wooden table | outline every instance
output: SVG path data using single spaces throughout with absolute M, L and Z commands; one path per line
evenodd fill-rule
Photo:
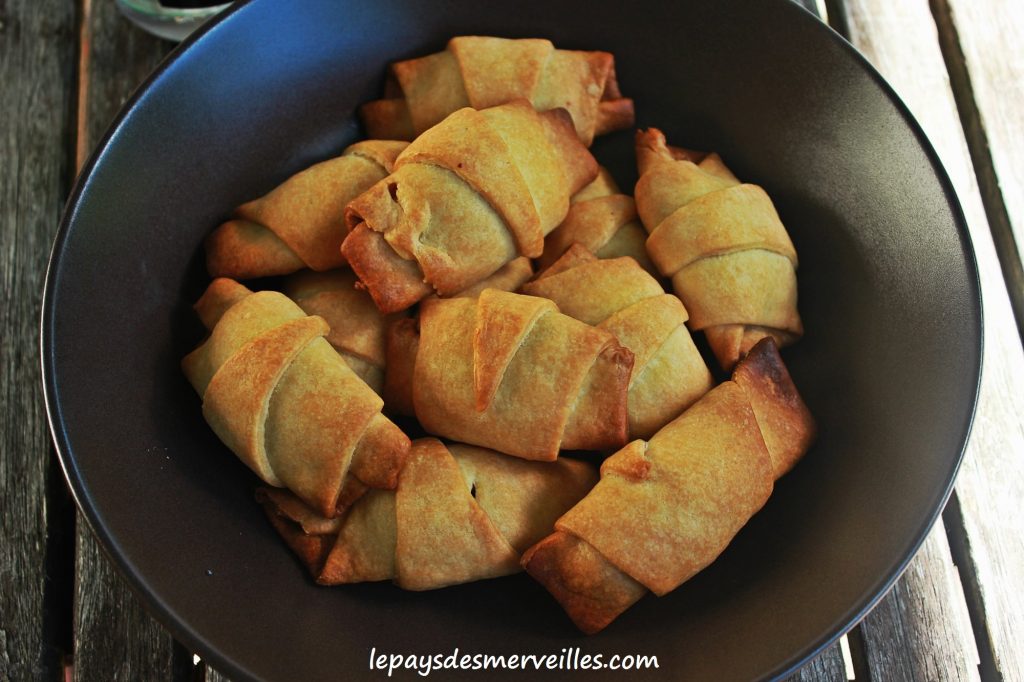
M 937 148 L 964 207 L 981 271 L 985 326 L 984 368 L 976 421 L 952 500 L 910 567 L 884 600 L 840 642 L 803 668 L 793 680 L 1024 680 L 1024 350 L 1024 284 L 1019 247 L 1024 243 L 1024 1 L 1009 0 L 808 0 L 881 71 L 908 104 Z M 38 325 L 44 269 L 61 210 L 78 169 L 130 92 L 174 46 L 142 32 L 122 18 L 109 0 L 0 0 L 0 243 L 2 371 L 0 485 L 0 680 L 58 679 L 95 680 L 224 680 L 180 645 L 145 612 L 103 555 L 76 512 L 52 449 L 41 396 L 38 351 Z

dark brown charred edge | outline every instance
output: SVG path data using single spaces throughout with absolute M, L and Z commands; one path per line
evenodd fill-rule
M 759 341 L 737 365 L 731 378 L 743 391 L 751 405 L 771 457 L 774 476 L 776 480 L 789 471 L 810 447 L 816 436 L 816 424 L 794 383 L 780 355 L 774 339 L 769 336 Z
M 256 500 L 262 507 L 271 524 L 309 572 L 314 579 L 318 579 L 335 539 L 333 535 L 310 535 L 304 532 L 300 525 L 282 512 L 267 494 L 265 488 L 256 488 L 254 495 Z
M 592 433 L 587 433 L 585 438 L 580 438 L 570 443 L 563 443 L 563 447 L 569 449 L 595 450 L 617 449 L 628 443 L 628 418 L 627 399 L 629 384 L 635 358 L 633 352 L 613 341 L 601 350 L 594 363 L 605 363 L 608 368 L 600 377 L 604 380 L 591 386 L 594 393 L 600 397 L 600 401 L 594 403 L 593 413 L 598 415 L 598 423 Z
M 396 414 L 409 417 L 415 417 L 412 385 L 419 340 L 419 325 L 418 318 L 402 318 L 392 322 L 387 328 L 385 377 L 382 396 L 389 409 Z
M 402 259 L 388 244 L 382 235 L 370 229 L 365 223 L 358 222 L 342 244 L 342 252 L 362 284 L 371 296 L 380 311 L 385 314 L 403 311 L 434 292 L 433 288 L 423 281 L 423 273 L 415 261 Z

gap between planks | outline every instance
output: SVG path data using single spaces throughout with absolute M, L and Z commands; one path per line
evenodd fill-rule
M 1024 492 L 1024 479 L 1020 459 L 1024 451 L 1024 429 L 1020 421 L 1024 403 L 1019 387 L 1024 384 L 1024 362 L 1020 335 L 997 253 L 1005 245 L 995 244 L 978 187 L 970 145 L 979 145 L 979 139 L 967 140 L 950 85 L 946 56 L 939 49 L 940 35 L 950 33 L 925 0 L 895 3 L 878 0 L 848 0 L 850 25 L 863 34 L 853 40 L 901 93 L 935 146 L 959 196 L 967 221 L 979 267 L 985 320 L 985 342 L 982 378 L 974 426 L 957 483 L 958 499 L 957 513 L 948 514 L 951 521 L 947 539 L 955 554 L 961 548 L 957 561 L 974 630 L 986 633 L 976 641 L 985 674 L 1020 680 L 1024 665 L 1017 642 L 1024 631 L 1019 584 L 1024 584 L 1022 531 L 1019 511 Z M 969 36 L 973 42 L 997 41 L 999 36 L 976 34 L 977 25 L 958 24 L 959 37 Z M 997 3 L 991 0 L 971 6 L 975 13 L 991 12 Z M 987 666 L 995 660 L 995 673 Z
M 938 31 L 939 43 L 950 78 L 953 95 L 965 135 L 971 160 L 978 183 L 982 201 L 1015 317 L 1020 340 L 1024 341 L 1024 270 L 1022 266 L 1020 246 L 1007 203 L 1023 203 L 1020 197 L 1024 190 L 1012 176 L 1000 184 L 993 153 L 1019 154 L 1024 150 L 1019 129 L 1012 134 L 1017 140 L 1007 139 L 1007 131 L 994 130 L 994 140 L 1001 148 L 993 150 L 979 96 L 991 97 L 989 83 L 980 83 L 975 87 L 950 0 L 929 0 Z M 1018 77 L 1015 84 L 1012 78 L 1001 74 L 999 78 L 1011 81 L 1005 85 L 1007 97 L 1014 98 L 1014 85 L 1019 88 L 1024 81 L 1024 77 Z M 1015 17 L 1011 6 L 1007 26 L 1013 26 L 1015 21 L 1024 23 L 1024 5 L 1017 4 Z M 973 11 L 984 5 L 982 12 L 997 13 L 997 3 L 989 1 L 975 3 Z M 976 65 L 974 73 L 980 76 L 988 75 L 989 64 Z M 989 111 L 991 118 L 997 119 L 1006 112 Z M 1003 170 L 1010 174 L 1013 170 L 1006 161 Z M 996 108 L 996 102 L 984 101 L 988 108 Z M 1017 215 L 1017 221 L 1024 221 L 1024 215 Z M 975 55 L 976 61 L 982 61 L 982 55 Z M 1017 212 L 1024 211 L 1024 207 L 1018 207 Z M 1023 53 L 1016 58 L 1024 58 Z

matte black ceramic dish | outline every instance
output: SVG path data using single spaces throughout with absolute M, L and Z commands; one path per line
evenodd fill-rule
M 388 653 L 554 653 L 577 646 L 585 653 L 658 655 L 660 666 L 647 679 L 734 680 L 783 675 L 815 654 L 861 617 L 894 581 L 924 537 L 948 495 L 970 427 L 980 371 L 981 323 L 976 267 L 956 198 L 928 143 L 901 103 L 862 58 L 809 14 L 786 0 L 677 1 L 636 6 L 587 0 L 545 0 L 529 10 L 520 3 L 307 0 L 242 4 L 173 56 L 130 103 L 96 153 L 73 193 L 56 242 L 47 282 L 42 340 L 47 404 L 60 457 L 75 497 L 106 550 L 155 615 L 186 645 L 238 679 L 380 679 L 368 666 L 371 648 Z M 449 36 L 469 33 L 551 38 L 559 47 L 613 50 L 623 91 L 635 98 L 639 124 L 660 126 L 677 145 L 719 150 L 740 177 L 763 184 L 774 198 L 800 254 L 800 305 L 807 337 L 784 354 L 820 425 L 820 441 L 715 564 L 666 598 L 645 598 L 600 635 L 583 638 L 544 591 L 524 575 L 426 593 L 406 593 L 386 584 L 316 588 L 265 521 L 251 494 L 255 479 L 204 426 L 197 398 L 178 371 L 178 360 L 200 337 L 189 307 L 205 286 L 200 241 L 234 206 L 266 191 L 298 169 L 336 153 L 359 135 L 354 106 L 379 95 L 387 62 L 441 49 Z M 634 179 L 630 132 L 599 141 L 596 152 L 628 188 Z

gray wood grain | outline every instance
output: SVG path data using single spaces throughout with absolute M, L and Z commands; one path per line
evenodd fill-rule
M 964 527 L 950 527 L 951 534 L 964 536 L 970 555 L 958 571 L 970 594 L 982 595 L 970 614 L 986 636 L 975 643 L 982 660 L 994 659 L 1003 679 L 1022 679 L 1024 655 L 1018 643 L 1024 634 L 1024 598 L 1019 587 L 1024 583 L 1024 536 L 1019 503 L 1024 497 L 1024 425 L 1021 420 L 1024 409 L 1024 354 L 968 146 L 940 46 L 940 33 L 927 0 L 908 0 L 897 4 L 886 0 L 846 0 L 847 18 L 852 41 L 893 85 L 914 114 L 935 147 L 955 187 L 965 213 L 979 268 L 984 309 L 985 337 L 982 380 L 974 426 L 956 487 Z M 927 624 L 910 591 L 925 591 L 949 581 L 949 570 L 926 570 L 914 585 L 904 584 L 908 592 L 894 598 L 903 603 L 889 604 L 891 618 L 904 618 L 901 628 L 918 628 L 910 644 L 931 642 Z M 966 644 L 950 641 L 948 656 L 968 661 L 973 653 Z M 962 597 L 954 591 L 947 600 L 941 596 L 923 597 L 953 603 Z M 998 10 L 998 2 L 982 1 L 990 13 Z M 956 27 L 961 35 L 974 30 L 969 24 Z M 954 665 L 951 680 L 962 671 Z M 881 636 L 871 640 L 877 644 L 886 638 Z M 930 646 L 945 646 L 936 640 Z M 864 639 L 870 656 L 871 645 Z M 1020 119 L 1015 130 L 1020 134 Z
M 932 6 L 960 117 L 963 122 L 974 168 L 978 176 L 982 197 L 1016 316 L 1020 336 L 1024 340 L 1024 271 L 1020 252 L 1024 245 L 1024 129 L 1022 113 L 1024 105 L 1024 4 L 1016 0 L 932 0 Z
M 230 678 L 216 670 L 207 664 L 205 668 L 205 682 L 231 682 Z
M 191 656 L 176 645 L 170 634 L 147 613 L 101 551 L 86 523 L 80 517 L 76 537 L 76 572 L 74 628 L 74 679 L 80 680 L 187 680 L 191 675 Z M 122 17 L 112 2 L 86 2 L 84 6 L 80 74 L 77 159 L 80 166 L 99 140 L 127 98 L 173 46 L 139 30 Z
M 787 678 L 785 682 L 846 682 L 847 678 L 844 659 L 838 643 L 824 651 L 794 674 Z
M 58 614 L 47 609 L 60 610 L 52 596 L 62 588 L 48 568 L 47 555 L 52 552 L 50 529 L 66 494 L 54 461 L 42 403 L 38 347 L 38 326 L 44 269 L 70 178 L 69 130 L 75 55 L 75 7 L 65 0 L 0 0 L 0 179 L 0 386 L 0 448 L 0 679 L 56 679 L 61 669 Z M 55 496 L 47 497 L 48 486 L 61 486 Z
M 931 3 L 957 103 L 992 234 L 1001 261 L 1020 336 L 1015 340 L 1006 332 L 989 333 L 986 340 L 984 391 L 975 428 L 977 447 L 969 451 L 961 477 L 959 507 L 965 535 L 961 543 L 968 550 L 964 568 L 975 580 L 976 591 L 969 592 L 979 625 L 979 638 L 982 642 L 983 665 L 990 663 L 1006 681 L 1024 679 L 1024 594 L 1024 519 L 1020 514 L 1024 485 L 1024 373 L 1020 341 L 1024 336 L 1024 280 L 1019 249 L 1024 248 L 1024 43 L 1024 3 L 1008 0 L 935 0 Z M 1011 325 L 1001 294 L 985 290 L 987 326 L 1002 329 Z
M 103 680 L 131 682 L 138 680 L 189 680 L 192 662 L 186 659 L 177 651 L 173 640 L 163 627 L 144 611 L 137 599 L 101 551 L 89 529 L 79 529 L 76 543 L 78 571 L 75 593 L 75 647 L 73 669 L 75 681 Z
M 937 682 L 945 680 L 972 681 L 980 679 L 979 662 L 957 572 L 949 558 L 950 553 L 943 526 L 940 521 L 892 591 L 863 621 L 860 628 L 871 678 L 877 680 L 907 681 L 926 680 Z

